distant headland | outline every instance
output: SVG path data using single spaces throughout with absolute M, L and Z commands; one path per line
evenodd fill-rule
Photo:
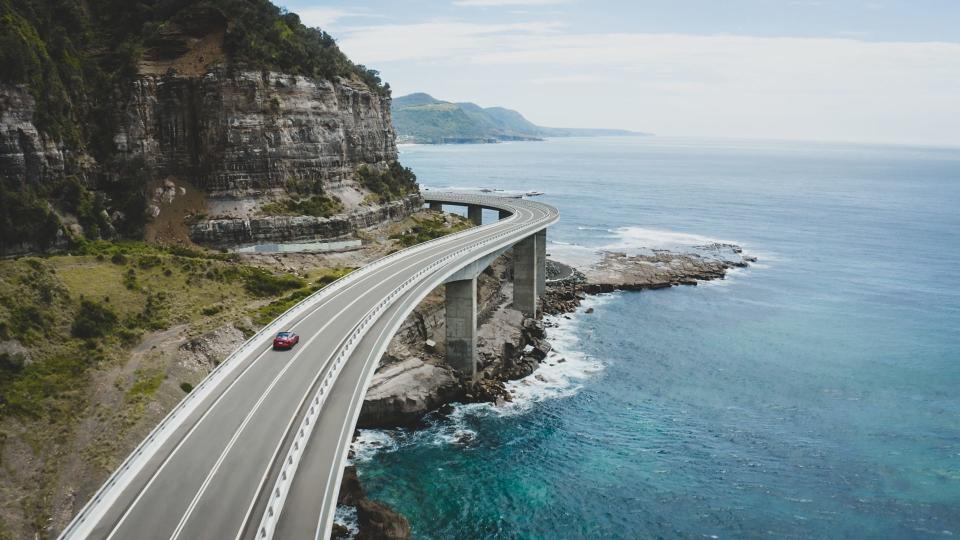
M 473 103 L 456 103 L 439 100 L 425 93 L 414 93 L 393 99 L 392 114 L 398 143 L 449 144 L 482 143 L 494 143 L 504 141 L 536 141 L 548 137 L 598 136 L 649 136 L 653 134 L 617 129 L 559 128 L 536 126 L 517 111 L 500 107 L 481 107 Z

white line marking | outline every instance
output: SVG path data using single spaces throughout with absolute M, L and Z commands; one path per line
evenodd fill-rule
M 215 475 L 245 428 L 277 383 L 302 354 L 306 352 L 312 342 L 320 336 L 331 325 L 335 322 L 339 316 L 350 309 L 362 299 L 377 289 L 372 286 L 360 294 L 333 316 L 304 343 L 281 371 L 277 374 L 241 423 L 209 472 L 186 510 L 172 535 L 170 540 L 177 540 L 187 521 Z M 308 387 L 288 426 L 294 422 L 304 402 L 309 398 L 312 389 L 324 368 L 321 369 Z M 387 282 L 406 272 L 411 268 L 420 264 L 419 260 L 407 264 L 380 281 L 377 285 Z M 444 247 L 430 257 L 442 256 L 449 248 Z M 332 353 L 323 363 L 324 367 L 329 363 Z M 289 431 L 286 429 L 281 440 L 281 445 Z M 334 348 L 334 352 L 342 346 L 342 342 Z M 273 459 L 268 463 L 267 472 L 271 467 Z
M 135 499 L 116 523 L 107 537 L 107 540 L 114 537 L 117 531 L 162 471 L 174 456 L 218 404 L 240 380 L 260 359 L 265 354 L 272 349 L 268 348 L 255 358 L 218 397 L 207 409 L 178 444 L 166 457 L 163 462 L 140 491 Z M 313 315 L 318 310 L 322 308 L 340 295 L 350 290 L 352 286 L 358 284 L 363 281 L 358 282 L 336 292 L 317 306 L 313 308 L 291 327 L 293 329 L 298 327 Z M 292 363 L 304 350 L 302 347 L 288 364 Z M 368 276 L 363 276 L 360 280 L 365 280 L 377 274 L 372 274 Z
M 247 526 L 258 498 L 266 481 L 272 467 L 290 432 L 290 428 L 301 410 L 303 405 L 311 395 L 309 388 L 301 401 L 289 423 L 284 435 L 280 440 L 262 477 L 259 485 L 248 508 L 248 510 L 235 538 L 238 540 L 242 538 L 244 530 Z M 316 377 L 310 387 L 311 390 L 318 379 L 329 371 L 329 365 L 334 355 L 342 346 L 342 342 L 330 354 Z M 430 255 L 431 258 L 441 257 L 446 256 L 444 252 L 455 251 L 457 245 L 446 246 L 446 247 L 437 253 Z M 486 231 L 488 237 L 501 231 L 493 229 Z M 417 264 L 422 264 L 419 260 Z

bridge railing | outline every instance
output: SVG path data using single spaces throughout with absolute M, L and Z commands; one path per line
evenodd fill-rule
M 488 245 L 494 244 L 503 239 L 514 235 L 522 228 L 532 228 L 548 221 L 555 221 L 555 216 L 548 214 L 535 221 L 513 227 L 495 235 L 468 245 L 438 259 L 418 271 L 404 281 L 366 313 L 344 340 L 333 358 L 332 363 L 310 402 L 309 408 L 304 416 L 284 459 L 276 480 L 270 491 L 266 509 L 257 530 L 257 538 L 264 540 L 272 538 L 301 460 L 331 386 L 336 381 L 346 361 L 353 353 L 368 330 L 378 319 L 380 314 L 391 306 L 399 297 L 421 281 L 424 276 L 434 272 L 453 261 Z
M 400 257 L 405 257 L 431 248 L 441 243 L 451 242 L 476 232 L 475 227 L 439 238 L 433 239 L 387 255 L 340 278 L 302 300 L 254 334 L 217 366 L 161 420 L 110 476 L 61 533 L 59 539 L 84 538 L 95 524 L 94 514 L 102 514 L 119 495 L 150 457 L 200 404 L 212 395 L 214 391 L 241 363 L 237 359 L 267 345 L 278 330 L 288 327 L 321 300 L 336 293 L 339 289 Z M 425 199 L 434 198 L 454 204 L 461 203 L 479 202 L 473 195 L 444 194 L 429 194 Z M 515 213 L 509 217 L 499 221 L 495 225 L 511 224 L 518 218 Z M 511 199 L 508 204 L 522 206 L 518 200 Z

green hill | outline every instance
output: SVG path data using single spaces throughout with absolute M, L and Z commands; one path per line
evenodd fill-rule
M 648 134 L 624 130 L 608 129 L 550 128 L 535 125 L 517 111 L 500 107 L 483 108 L 473 103 L 455 103 L 439 100 L 425 93 L 415 93 L 393 99 L 392 105 L 393 119 L 399 142 L 409 142 L 435 144 L 450 143 L 482 143 L 515 140 L 540 140 L 545 137 L 592 136 L 639 136 Z

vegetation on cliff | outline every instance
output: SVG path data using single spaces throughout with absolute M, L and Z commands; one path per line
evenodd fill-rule
M 340 212 L 343 210 L 343 204 L 337 197 L 328 197 L 321 194 L 312 196 L 306 199 L 287 199 L 266 204 L 261 207 L 262 214 L 271 215 L 304 215 L 318 217 L 328 217 Z
M 361 167 L 358 171 L 360 183 L 378 198 L 378 202 L 386 202 L 399 199 L 405 196 L 419 192 L 419 187 L 417 183 L 415 174 L 408 168 L 397 162 L 393 162 L 384 170 L 379 170 L 368 166 Z
M 92 92 L 114 93 L 118 83 L 136 76 L 138 63 L 145 55 L 164 57 L 182 53 L 182 44 L 172 37 L 179 34 L 197 36 L 220 30 L 224 31 L 224 48 L 231 63 L 238 67 L 273 70 L 319 78 L 357 77 L 377 92 L 389 93 L 389 86 L 382 84 L 377 72 L 353 63 L 340 51 L 332 37 L 322 30 L 305 26 L 296 14 L 287 12 L 266 0 L 87 0 L 0 0 L 0 69 L 3 84 L 27 84 L 38 105 L 35 120 L 38 129 L 65 143 L 94 142 L 92 149 L 108 150 L 108 141 L 98 141 L 96 137 L 113 115 L 98 116 L 102 108 L 110 105 L 108 100 L 91 100 Z
M 408 247 L 473 227 L 473 223 L 464 219 L 456 219 L 451 223 L 444 214 L 434 214 L 421 218 L 412 218 L 413 226 L 405 231 L 393 235 L 389 238 L 397 241 L 402 247 Z
M 34 183 L 0 172 L 0 255 L 23 243 L 44 249 L 67 240 L 59 235 L 62 213 L 74 214 L 87 238 L 141 237 L 145 222 L 146 196 L 145 185 L 152 172 L 142 160 L 118 151 L 114 138 L 122 118 L 118 105 L 129 100 L 129 88 L 143 62 L 173 59 L 184 54 L 191 39 L 213 34 L 221 35 L 225 69 L 271 70 L 321 79 L 340 77 L 362 82 L 379 95 L 389 95 L 389 85 L 383 84 L 377 72 L 350 62 L 327 32 L 305 26 L 296 15 L 262 0 L 0 0 L 0 88 L 23 85 L 35 101 L 33 123 L 49 147 L 63 152 L 67 168 L 56 178 Z

